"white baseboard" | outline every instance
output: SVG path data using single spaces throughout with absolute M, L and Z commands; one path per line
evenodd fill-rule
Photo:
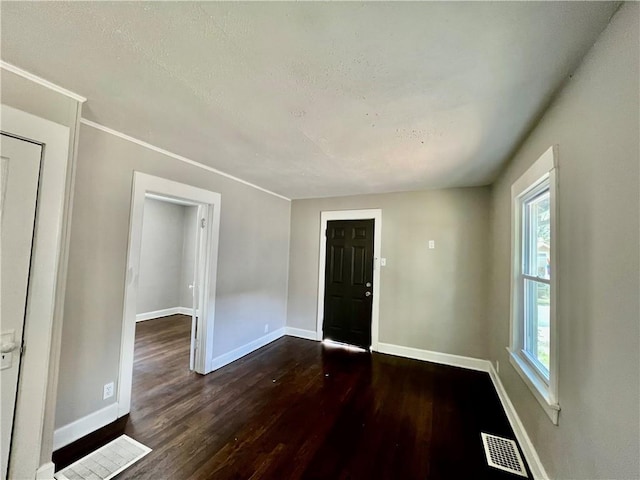
M 216 370 L 235 361 L 248 354 L 280 338 L 285 335 L 285 328 L 283 327 L 259 338 L 249 343 L 235 349 L 225 354 L 219 356 L 213 359 L 211 365 L 211 371 Z
M 549 478 L 531 441 L 498 375 L 490 361 L 486 360 L 443 353 L 384 343 L 379 343 L 377 352 L 480 371 L 487 372 L 491 379 L 516 437 L 535 479 L 545 480 Z M 53 451 L 57 450 L 114 421 L 118 418 L 118 404 L 114 403 L 100 410 L 55 430 L 54 434 Z M 292 327 L 284 327 L 213 359 L 211 371 L 216 370 L 286 335 L 313 340 L 316 340 L 316 332 Z M 36 480 L 53 478 L 53 463 L 49 462 L 38 469 Z
M 311 340 L 317 341 L 317 335 L 316 331 L 309 330 L 296 328 L 287 326 L 285 329 L 285 335 L 290 336 Z
M 399 356 L 485 372 L 489 374 L 514 433 L 526 459 L 535 480 L 545 480 L 549 478 L 530 439 L 491 362 L 487 360 L 442 353 L 383 343 L 379 343 L 378 352 Z
M 117 420 L 118 416 L 118 403 L 114 403 L 110 405 L 55 430 L 53 442 L 53 451 L 55 451 Z
M 493 383 L 502 405 L 526 459 L 534 479 L 546 480 L 550 478 L 546 472 L 534 447 L 503 385 L 492 363 L 490 363 L 489 375 Z
M 173 307 L 171 308 L 137 314 L 136 315 L 136 322 L 138 322 L 174 315 L 179 314 L 191 316 L 194 309 L 187 307 Z
M 414 359 L 426 361 L 480 371 L 488 372 L 491 367 L 491 363 L 487 360 L 450 354 L 432 351 L 418 349 L 414 348 L 384 343 L 379 343 L 377 352 L 388 354 Z
M 36 473 L 35 480 L 54 480 L 55 466 L 53 462 L 47 462 L 39 467 Z

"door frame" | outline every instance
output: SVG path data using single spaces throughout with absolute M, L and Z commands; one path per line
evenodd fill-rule
M 194 252 L 195 263 L 193 283 L 191 312 L 192 322 L 190 333 L 191 342 L 189 366 L 190 370 L 195 371 L 196 358 L 194 350 L 195 342 L 195 332 L 200 326 L 196 324 L 196 320 L 200 315 L 200 309 L 196 307 L 204 302 L 203 295 L 204 289 L 196 287 L 204 284 L 204 271 L 199 270 L 198 265 L 206 263 L 206 246 L 202 240 L 207 238 L 206 231 L 203 235 L 198 231 L 195 236 L 196 242 L 196 248 Z M 208 205 L 173 197 L 168 197 L 154 193 L 147 193 L 144 198 L 186 207 L 193 207 L 198 209 L 196 215 L 199 223 L 200 219 L 208 218 L 208 214 L 203 212 L 208 212 Z M 138 316 L 136 312 L 136 324 L 139 323 Z M 180 303 L 178 308 L 187 306 Z M 200 228 L 194 225 L 199 231 Z M 181 313 L 186 315 L 183 311 Z
M 118 418 L 129 413 L 131 406 L 136 320 L 136 309 L 141 247 L 144 205 L 146 196 L 150 195 L 183 202 L 208 206 L 207 211 L 205 233 L 203 284 L 201 288 L 202 298 L 198 321 L 198 337 L 196 341 L 195 371 L 205 375 L 213 370 L 212 358 L 216 284 L 220 221 L 221 195 L 215 192 L 140 172 L 134 170 L 125 280 L 125 288 L 119 374 L 117 390 Z
M 23 338 L 25 349 L 21 361 L 9 461 L 8 478 L 36 478 L 40 466 L 43 444 L 52 440 L 44 438 L 44 429 L 50 368 L 56 366 L 58 355 L 52 341 L 54 325 L 61 321 L 61 311 L 56 301 L 64 297 L 64 284 L 57 279 L 65 259 L 62 251 L 69 238 L 65 237 L 68 224 L 68 185 L 70 137 L 70 128 L 8 106 L 3 104 L 0 109 L 2 131 L 43 146 L 34 232 Z
M 379 335 L 379 318 L 380 280 L 381 237 L 382 227 L 382 209 L 363 209 L 361 210 L 321 211 L 320 228 L 318 281 L 318 295 L 316 337 L 318 341 L 323 341 L 322 329 L 324 313 L 325 289 L 326 249 L 326 238 L 327 222 L 335 220 L 359 220 L 374 219 L 374 242 L 373 291 L 371 329 L 372 337 L 371 347 L 372 351 L 378 351 Z

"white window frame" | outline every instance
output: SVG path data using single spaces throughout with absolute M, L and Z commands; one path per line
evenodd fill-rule
M 522 378 L 553 423 L 557 425 L 560 408 L 558 401 L 558 345 L 556 312 L 557 308 L 558 263 L 557 250 L 558 240 L 556 235 L 558 222 L 557 196 L 558 188 L 557 174 L 558 164 L 558 146 L 552 146 L 511 186 L 511 292 L 510 343 L 508 348 L 510 363 Z M 550 334 L 549 375 L 548 380 L 524 350 L 524 302 L 522 249 L 523 221 L 523 203 L 532 198 L 532 193 L 537 193 L 547 188 L 540 188 L 544 184 L 548 185 L 550 200 L 550 234 L 551 238 L 550 259 L 551 276 L 550 283 Z

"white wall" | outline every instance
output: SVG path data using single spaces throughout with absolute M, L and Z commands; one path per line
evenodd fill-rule
M 488 336 L 486 325 L 487 285 L 486 279 L 489 266 L 489 210 L 490 190 L 484 187 L 298 200 L 292 201 L 288 309 L 287 326 L 315 331 L 318 299 L 318 279 L 321 211 L 382 208 L 382 257 L 386 258 L 387 265 L 381 268 L 380 291 L 379 342 L 478 358 L 488 358 Z M 436 240 L 436 249 L 428 249 L 428 240 Z
M 180 205 L 148 198 L 145 199 L 141 246 L 140 267 L 136 313 L 141 314 L 172 308 L 180 307 L 183 275 L 184 233 L 185 207 Z
M 546 467 L 554 478 L 639 478 L 639 328 L 639 161 L 639 5 L 624 5 L 574 76 L 493 186 L 489 237 L 490 262 L 475 261 L 474 273 L 491 266 L 489 317 L 470 324 L 480 332 L 487 330 L 488 338 L 479 335 L 469 352 L 464 344 L 451 346 L 451 352 L 479 356 L 486 352 L 501 364 L 501 378 Z M 83 125 L 81 132 L 61 359 L 56 421 L 60 427 L 108 405 L 101 397 L 103 383 L 117 379 L 132 172 L 138 170 L 221 192 L 222 211 L 214 354 L 220 355 L 263 335 L 264 322 L 276 329 L 285 324 L 289 251 L 290 203 Z M 508 343 L 509 286 L 509 185 L 552 143 L 560 144 L 560 265 L 563 272 L 560 287 L 560 425 L 553 426 L 515 372 L 509 366 L 504 348 Z M 380 200 L 372 197 L 311 201 L 290 224 L 297 228 L 291 235 L 291 286 L 289 290 L 290 325 L 314 329 L 317 285 L 317 249 L 320 208 L 381 208 Z M 14 79 L 2 72 L 2 102 L 63 122 L 77 114 L 77 107 L 59 98 L 40 100 L 32 88 L 12 87 Z M 443 351 L 443 339 L 431 342 L 432 325 L 423 316 L 412 324 L 389 322 L 380 340 L 401 343 Z M 399 205 L 391 219 L 406 226 L 425 213 L 418 208 L 405 211 Z M 403 244 L 393 238 L 382 245 L 393 246 L 391 258 L 402 256 Z M 459 238 L 471 253 L 473 247 L 473 228 Z M 398 290 L 400 278 L 392 275 L 382 280 Z M 429 233 L 430 224 L 422 222 L 419 231 Z M 475 300 L 480 313 L 485 303 Z M 413 336 L 413 327 L 423 329 Z
M 491 359 L 500 362 L 500 377 L 548 473 L 557 479 L 640 479 L 640 393 L 639 376 L 640 354 L 640 252 L 640 145 L 640 97 L 640 4 L 627 2 L 617 13 L 576 72 L 494 185 L 492 198 L 492 283 L 490 307 Z M 559 144 L 558 249 L 559 401 L 561 408 L 558 426 L 554 426 L 509 363 L 505 349 L 509 342 L 510 260 L 510 185 L 552 144 Z
M 193 282 L 197 221 L 197 207 L 184 206 L 155 199 L 145 198 L 137 304 L 136 313 L 144 318 L 144 314 L 180 307 L 191 309 L 193 304 L 192 291 L 189 287 Z
M 133 170 L 135 170 L 221 193 L 221 212 L 213 355 L 217 357 L 262 337 L 267 323 L 272 331 L 285 327 L 290 215 L 290 202 L 233 180 L 186 163 L 86 125 L 81 125 L 69 264 L 56 417 L 56 426 L 61 427 L 113 404 L 116 398 L 102 399 L 103 385 L 118 378 L 124 290 Z

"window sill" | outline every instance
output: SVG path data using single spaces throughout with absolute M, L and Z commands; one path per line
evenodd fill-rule
M 548 386 L 540 380 L 532 368 L 516 353 L 507 348 L 511 364 L 531 391 L 536 399 L 543 409 L 554 425 L 558 425 L 558 419 L 560 407 L 558 403 L 551 401 L 551 393 Z

